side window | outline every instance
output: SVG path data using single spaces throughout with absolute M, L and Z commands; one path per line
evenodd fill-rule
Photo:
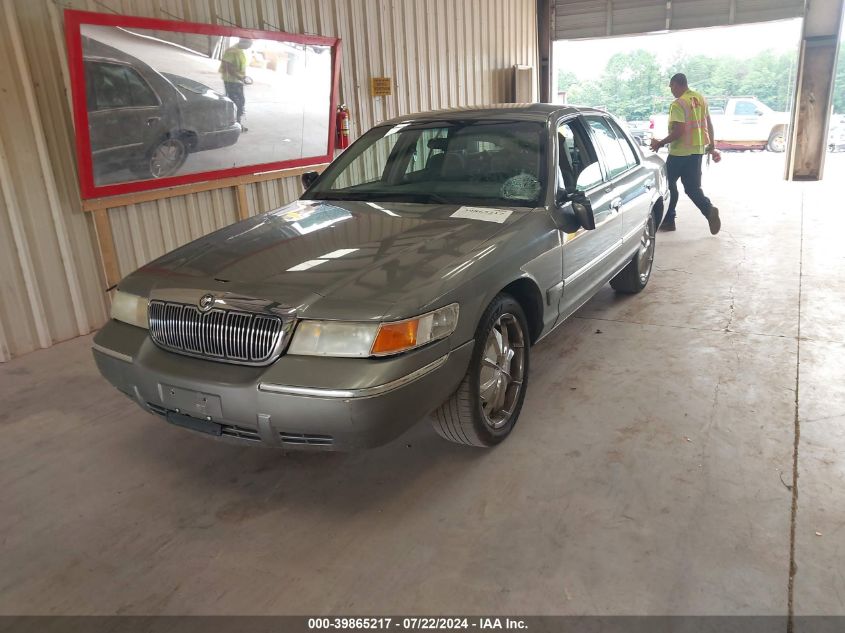
M 757 110 L 756 106 L 753 102 L 749 101 L 740 101 L 736 104 L 734 113 L 738 116 L 742 116 L 755 115 Z
M 627 162 L 627 165 L 630 169 L 638 164 L 636 154 L 624 132 L 619 127 L 613 120 L 609 121 L 611 128 L 616 136 L 623 153 Z
M 441 154 L 443 150 L 432 148 L 429 142 L 438 138 L 445 138 L 446 128 L 424 129 L 420 134 L 413 152 L 408 163 L 405 173 L 411 174 L 423 171 L 429 166 L 434 167 L 438 161 L 431 161 L 432 157 L 436 155 Z
M 155 106 L 159 105 L 158 98 L 149 85 L 140 75 L 136 70 L 128 67 L 123 67 L 126 74 L 130 91 L 132 105 L 138 107 Z
M 607 172 L 608 178 L 611 179 L 628 170 L 628 162 L 615 134 L 609 126 L 609 122 L 603 118 L 597 117 L 587 117 L 586 120 L 592 131 L 596 143 L 601 149 Z
M 98 110 L 128 107 L 151 106 L 158 105 L 158 100 L 154 92 L 135 70 L 121 64 L 105 63 L 90 63 L 85 77 L 92 84 L 88 87 L 89 100 L 89 108 Z M 90 101 L 93 97 L 96 101 L 96 108 Z
M 579 121 L 574 119 L 559 124 L 557 133 L 558 149 L 558 168 L 560 180 L 565 188 L 586 191 L 600 184 L 603 180 L 596 153 L 592 144 Z

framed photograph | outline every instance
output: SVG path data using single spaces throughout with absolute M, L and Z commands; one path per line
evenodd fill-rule
M 340 62 L 340 39 L 326 37 L 67 10 L 65 23 L 81 192 L 86 199 L 331 161 L 335 143 L 335 115 Z

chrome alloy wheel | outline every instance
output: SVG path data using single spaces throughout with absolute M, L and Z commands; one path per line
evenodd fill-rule
M 644 286 L 647 282 L 649 278 L 653 264 L 655 249 L 654 224 L 653 219 L 649 219 L 642 234 L 637 259 L 637 270 L 639 275 L 640 283 Z
M 186 154 L 185 146 L 179 139 L 167 139 L 158 145 L 153 152 L 150 161 L 150 173 L 155 178 L 169 176 L 179 168 L 185 160 Z
M 517 406 L 524 379 L 525 357 L 525 336 L 520 322 L 513 314 L 504 313 L 496 321 L 490 331 L 484 349 L 480 373 L 479 388 L 480 403 L 485 422 L 493 429 L 498 430 L 507 424 Z

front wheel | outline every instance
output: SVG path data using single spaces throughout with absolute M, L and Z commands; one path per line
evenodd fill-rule
M 649 214 L 649 218 L 641 235 L 639 247 L 634 255 L 625 268 L 616 275 L 610 282 L 612 288 L 616 291 L 623 294 L 634 294 L 643 290 L 649 281 L 652 270 L 656 243 L 655 238 L 655 222 L 653 214 Z
M 482 447 L 490 447 L 503 441 L 511 432 L 519 416 L 525 397 L 529 372 L 529 337 L 526 317 L 520 304 L 509 295 L 499 294 L 484 312 L 476 331 L 474 348 L 467 373 L 457 391 L 434 412 L 431 422 L 436 432 L 445 439 L 460 444 Z

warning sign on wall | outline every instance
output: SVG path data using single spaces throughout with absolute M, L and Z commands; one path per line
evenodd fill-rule
M 371 80 L 371 96 L 375 97 L 380 96 L 388 96 L 392 95 L 392 81 L 390 77 L 373 77 Z

